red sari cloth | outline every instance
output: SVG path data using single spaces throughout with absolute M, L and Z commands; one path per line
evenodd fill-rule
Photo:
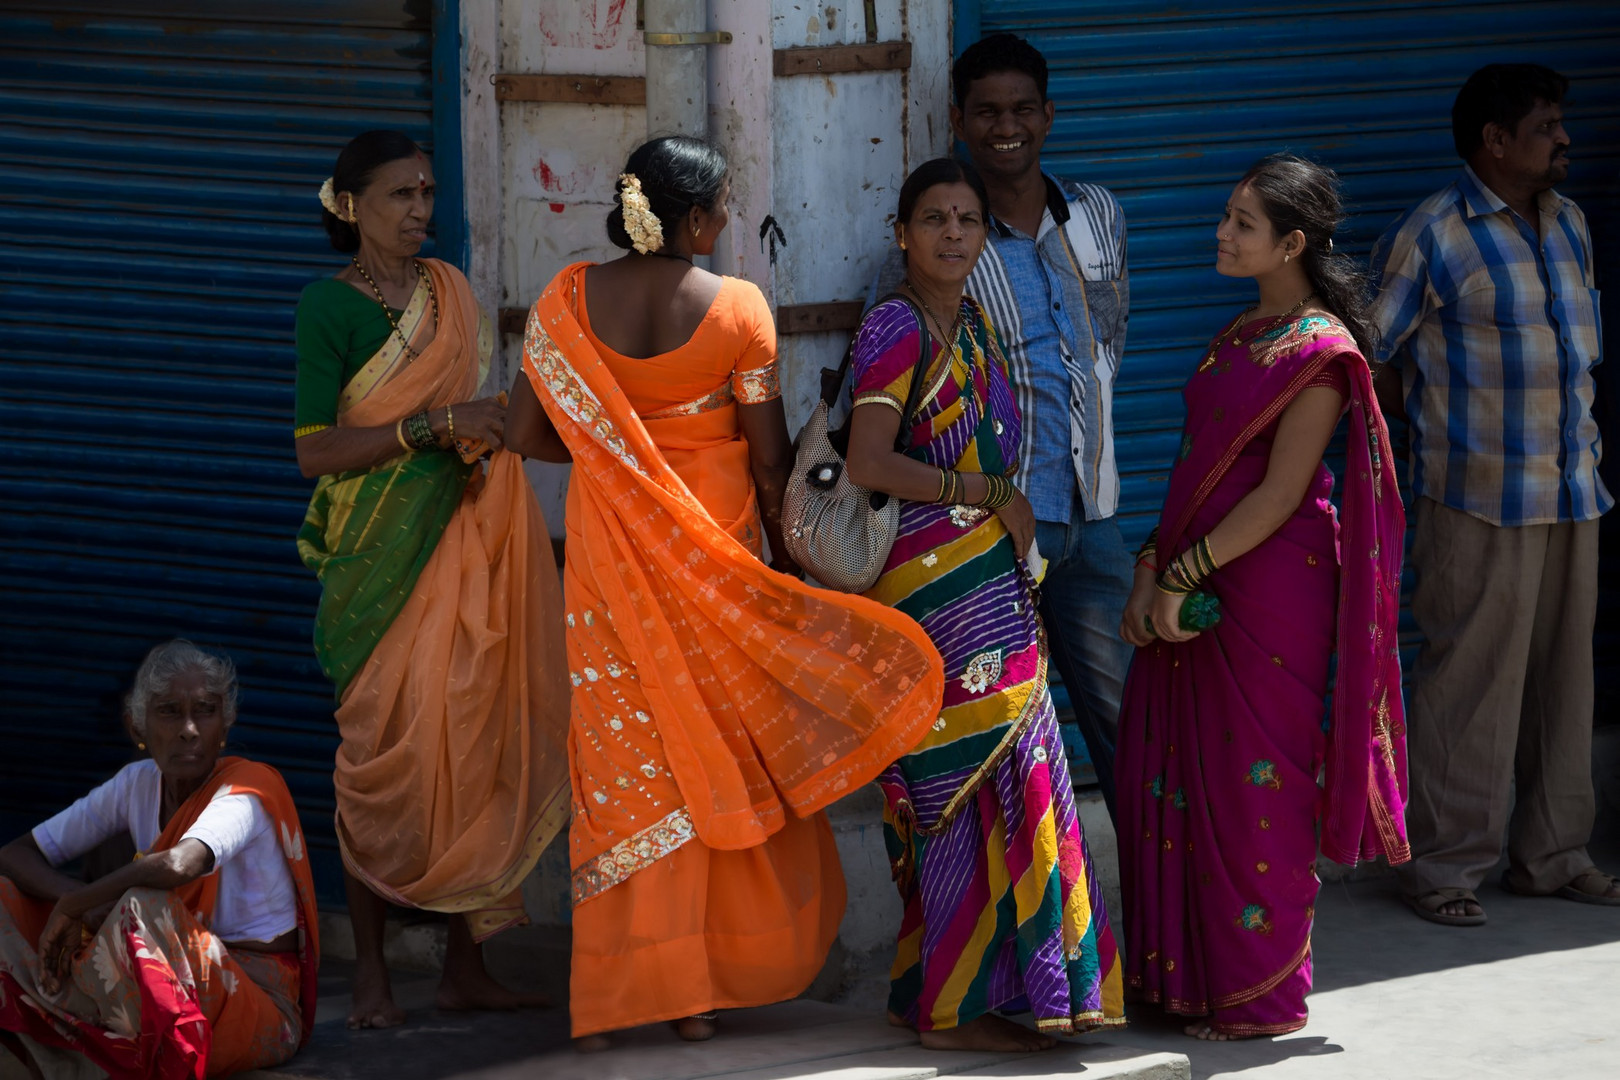
M 1320 464 L 1300 507 L 1275 533 L 1210 576 L 1205 585 L 1222 601 L 1219 625 L 1182 645 L 1159 642 L 1137 651 L 1122 698 L 1118 767 L 1120 852 L 1127 930 L 1127 989 L 1176 1013 L 1213 1016 L 1214 1029 L 1232 1035 L 1278 1034 L 1305 1024 L 1318 849 L 1342 864 L 1383 856 L 1396 863 L 1409 859 L 1403 816 L 1406 769 L 1397 628 L 1404 519 L 1386 427 L 1376 404 L 1368 365 L 1339 321 L 1314 314 L 1292 320 L 1233 321 L 1215 340 L 1184 392 L 1188 420 L 1158 529 L 1160 568 L 1213 529 L 1265 477 L 1280 416 L 1303 388 L 1334 385 L 1348 396 L 1349 431 L 1341 523 L 1330 500 L 1335 476 Z M 1323 712 L 1335 652 L 1337 670 L 1330 711 Z

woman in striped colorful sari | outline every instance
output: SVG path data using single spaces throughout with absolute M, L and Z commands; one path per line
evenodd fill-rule
M 852 363 L 855 396 L 847 464 L 854 482 L 902 499 L 900 534 L 871 596 L 917 619 L 944 658 L 947 683 L 942 711 L 921 743 L 883 774 L 886 835 L 905 909 L 889 996 L 892 1021 L 915 1027 L 928 1048 L 1034 1050 L 1053 1046 L 1052 1036 L 1123 1022 L 1120 962 L 1082 830 L 1047 680 L 1047 652 L 1029 563 L 1035 523 L 1030 505 L 1009 479 L 1017 470 L 1021 428 L 999 346 L 983 311 L 962 289 L 986 238 L 988 199 L 971 165 L 939 158 L 915 169 L 902 188 L 895 234 L 908 264 L 902 295 L 875 306 L 858 331 Z M 998 1016 L 991 1010 L 1033 1012 L 1037 1032 Z M 924 379 L 912 414 L 902 415 L 917 375 Z M 903 422 L 911 445 L 903 455 L 894 449 Z

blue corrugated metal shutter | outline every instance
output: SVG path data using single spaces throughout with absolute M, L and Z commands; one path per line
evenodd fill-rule
M 985 34 L 1007 30 L 1027 37 L 1047 56 L 1058 117 L 1043 156 L 1052 170 L 1106 185 L 1121 199 L 1129 224 L 1132 318 L 1115 408 L 1122 491 L 1121 520 L 1129 542 L 1136 543 L 1156 519 L 1182 419 L 1179 389 L 1213 333 L 1252 297 L 1253 284 L 1222 279 L 1213 269 L 1213 229 L 1228 191 L 1247 166 L 1265 153 L 1286 149 L 1314 158 L 1340 172 L 1351 216 L 1342 235 L 1352 253 L 1364 256 L 1397 214 L 1446 184 L 1460 167 L 1450 140 L 1450 105 L 1467 74 L 1490 61 L 1532 61 L 1554 67 L 1573 79 L 1566 120 L 1573 139 L 1571 178 L 1561 190 L 1582 205 L 1592 225 L 1601 264 L 1620 261 L 1620 6 L 1604 2 L 1368 2 L 1314 4 L 1218 0 L 1057 3 L 1044 0 L 956 0 L 956 51 Z M 1612 701 L 1620 690 L 1610 666 L 1620 632 L 1600 624 L 1600 687 Z M 1611 455 L 1620 431 L 1609 430 Z
M 264 0 L 248 6 L 191 0 L 183 3 L 8 3 L 0 14 L 0 429 L 0 592 L 4 592 L 0 669 L 0 812 L 10 834 L 67 803 L 128 758 L 119 727 L 119 695 L 146 647 L 175 634 L 227 650 L 238 662 L 245 695 L 233 746 L 284 769 L 315 844 L 331 868 L 332 697 L 309 646 L 317 587 L 293 549 L 310 487 L 292 459 L 293 308 L 302 285 L 339 265 L 319 224 L 315 191 L 346 139 L 367 128 L 400 128 L 425 143 L 431 139 L 431 0 Z

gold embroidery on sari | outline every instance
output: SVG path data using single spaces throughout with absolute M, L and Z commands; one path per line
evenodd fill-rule
M 578 375 L 542 324 L 537 309 L 532 312 L 525 340 L 525 362 L 532 366 L 563 411 L 626 467 L 643 476 L 648 475 L 590 389 Z
M 696 415 L 717 409 L 729 404 L 734 400 L 732 384 L 728 381 L 715 389 L 695 399 L 643 415 L 643 420 L 655 420 Z
M 903 403 L 893 395 L 883 390 L 865 392 L 854 399 L 853 406 L 858 406 L 866 404 L 881 404 L 903 413 Z
M 778 361 L 773 360 L 757 369 L 735 373 L 731 383 L 737 401 L 741 404 L 760 404 L 779 398 L 781 394 Z
M 301 438 L 314 433 L 331 428 L 334 425 L 323 423 L 302 425 L 295 429 L 295 438 Z
M 688 810 L 682 806 L 647 828 L 624 840 L 574 870 L 571 877 L 573 903 L 577 905 L 622 882 L 638 871 L 669 855 L 697 836 Z

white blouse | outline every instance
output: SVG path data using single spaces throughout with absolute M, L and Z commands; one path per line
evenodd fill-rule
M 220 874 L 216 906 L 210 931 L 225 941 L 269 941 L 297 926 L 297 891 L 273 823 L 255 796 L 228 792 L 216 795 L 181 839 L 198 839 L 214 854 L 214 873 Z M 81 856 L 117 833 L 127 831 L 139 851 L 148 853 L 160 834 L 161 772 L 150 759 L 130 763 L 111 779 L 33 830 L 33 839 L 53 868 Z

